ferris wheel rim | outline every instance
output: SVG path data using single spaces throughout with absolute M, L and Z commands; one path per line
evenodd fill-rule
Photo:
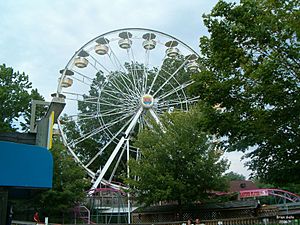
M 157 35 L 161 35 L 167 38 L 173 40 L 166 43 L 166 46 L 176 46 L 176 42 L 180 43 L 183 47 L 187 49 L 190 53 L 196 55 L 199 59 L 199 55 L 188 45 L 176 38 L 170 35 L 156 30 L 144 28 L 122 28 L 107 32 L 96 37 L 85 43 L 82 47 L 78 49 L 68 62 L 65 67 L 62 71 L 59 83 L 57 90 L 57 94 L 60 95 L 63 93 L 62 81 L 70 72 L 81 73 L 68 68 L 72 68 L 72 64 L 75 58 L 80 54 L 89 54 L 85 51 L 91 52 L 91 49 L 86 50 L 87 46 L 91 45 L 101 38 L 103 38 L 102 41 L 109 35 L 121 32 L 130 31 L 147 32 L 151 32 Z M 163 84 L 153 95 L 149 95 L 153 98 L 160 92 L 168 82 L 171 87 L 171 91 L 164 95 L 160 95 L 160 100 L 166 98 L 170 95 L 176 94 L 178 99 L 177 103 L 174 99 L 173 105 L 181 105 L 182 110 L 184 108 L 188 109 L 188 104 L 191 102 L 196 101 L 196 99 L 188 99 L 185 90 L 186 86 L 192 85 L 188 82 L 180 85 L 180 81 L 176 80 L 175 76 L 179 70 L 183 68 L 188 58 L 186 58 L 184 62 L 178 67 L 176 71 L 172 73 L 168 79 L 161 77 L 157 71 L 156 74 L 148 91 L 144 92 L 146 93 L 151 92 L 152 86 L 155 82 L 155 79 L 165 79 Z M 89 135 L 93 136 L 100 132 L 104 132 L 108 137 L 112 138 L 112 141 L 118 144 L 120 141 L 117 136 L 127 127 L 123 127 L 119 130 L 114 133 L 110 129 L 106 129 L 100 130 L 103 128 L 99 126 L 99 130 L 93 130 L 94 133 L 88 134 L 83 140 L 78 139 L 79 143 L 89 137 Z M 104 119 L 104 114 L 99 113 L 100 111 L 100 107 L 106 104 L 103 99 L 100 105 L 100 96 L 98 98 L 97 111 L 97 115 L 99 122 L 100 126 L 112 126 L 119 121 L 114 121 L 107 125 Z M 135 110 L 136 106 L 128 109 L 132 111 L 127 111 L 124 108 L 130 104 L 127 103 L 122 106 L 124 111 L 118 112 L 113 112 L 116 113 L 125 114 L 125 112 L 131 112 L 130 116 L 124 117 L 117 117 L 118 120 L 126 120 L 130 121 L 130 118 L 133 119 L 135 115 Z M 114 75 L 109 73 L 107 80 L 105 80 L 103 84 L 99 90 L 99 96 L 104 92 L 109 90 L 104 89 L 110 85 L 113 85 L 113 81 Z M 128 95 L 134 93 L 135 93 L 135 103 L 140 97 L 142 93 L 133 92 L 140 89 L 135 86 L 137 84 L 131 84 L 136 87 L 136 90 L 132 90 L 128 87 L 129 92 Z M 149 110 L 149 111 L 154 119 L 159 122 L 159 118 L 156 113 L 153 109 Z M 112 182 L 103 178 L 100 183 L 107 185 Z M 95 176 L 96 173 L 92 171 L 87 171 L 91 177 Z M 70 145 L 77 145 L 78 143 L 74 142 L 72 143 L 70 142 L 66 145 L 71 149 Z M 87 170 L 87 168 L 91 163 L 89 162 L 83 166 Z M 160 107 L 162 111 L 164 110 L 163 106 L 164 102 L 163 100 Z M 177 86 L 178 87 L 174 87 L 170 80 L 174 81 Z M 120 188 L 122 187 L 114 184 L 114 188 L 118 187 Z M 94 81 L 91 78 L 90 82 Z M 145 72 L 146 76 L 149 74 Z M 80 112 L 76 115 L 79 116 Z M 160 67 L 159 70 L 163 70 Z M 145 87 L 148 87 L 146 83 Z M 108 91 L 107 93 L 105 94 L 109 95 Z M 154 105 L 154 99 L 152 103 Z M 183 106 L 184 103 L 187 106 Z M 94 156 L 95 158 L 98 153 Z M 89 77 L 84 77 L 87 79 Z M 179 94 L 179 92 L 184 94 Z M 110 112 L 108 110 L 107 114 Z M 133 78 L 133 82 L 135 81 Z

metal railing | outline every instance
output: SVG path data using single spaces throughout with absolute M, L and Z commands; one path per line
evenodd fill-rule
M 194 225 L 280 225 L 284 224 L 289 225 L 300 225 L 300 219 L 286 220 L 281 220 L 266 218 L 261 219 L 255 218 L 240 218 L 236 219 L 232 219 L 212 220 L 205 220 L 200 222 L 200 224 L 191 224 Z M 131 223 L 131 224 L 138 225 L 182 225 L 187 224 L 186 221 L 174 221 L 172 222 L 165 222 L 143 223 Z M 19 221 L 12 221 L 12 225 L 35 225 L 37 224 L 33 222 Z M 131 225 L 127 223 L 126 223 L 108 223 L 111 225 Z M 107 223 L 106 223 L 94 223 L 92 224 L 107 225 Z M 57 224 L 51 223 L 51 217 L 50 220 L 49 225 L 59 225 Z M 80 223 L 83 224 L 88 224 L 86 223 Z

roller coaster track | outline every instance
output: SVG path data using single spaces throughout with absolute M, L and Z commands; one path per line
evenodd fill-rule
M 284 204 L 288 202 L 286 201 L 293 203 L 299 203 L 300 205 L 300 196 L 291 192 L 279 189 L 253 189 L 251 190 L 247 190 L 241 191 L 239 192 L 240 198 L 256 197 L 267 196 L 274 196 L 279 198 L 282 199 Z

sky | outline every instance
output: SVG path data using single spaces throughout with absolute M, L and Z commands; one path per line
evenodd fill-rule
M 64 68 L 69 60 L 77 50 L 90 40 L 102 34 L 116 29 L 136 27 L 157 30 L 171 35 L 192 47 L 195 51 L 199 53 L 199 37 L 208 34 L 202 20 L 202 15 L 210 12 L 218 0 L 126 0 L 89 0 L 85 1 L 73 0 L 14 0 L 9 1 L 1 0 L 0 5 L 0 63 L 13 68 L 18 71 L 27 73 L 34 88 L 37 88 L 47 101 L 51 101 L 51 93 L 56 92 L 60 68 Z M 232 153 L 226 155 L 232 161 L 230 170 L 248 176 L 249 172 L 244 168 L 240 158 L 242 154 Z

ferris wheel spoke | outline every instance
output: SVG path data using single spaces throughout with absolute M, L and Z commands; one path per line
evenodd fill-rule
M 108 93 L 115 94 L 119 95 L 119 96 L 124 98 L 125 99 L 129 101 L 133 101 L 132 100 L 133 95 L 131 94 L 130 94 L 123 92 L 115 91 L 112 89 L 108 89 L 108 88 L 104 90 L 103 93 Z
M 181 91 L 187 87 L 194 83 L 194 81 L 190 81 L 186 82 L 178 86 L 173 89 L 172 89 L 168 92 L 167 92 L 162 95 L 157 97 L 159 99 L 157 100 L 161 100 L 170 96 L 171 95 L 172 95 L 177 92 Z M 183 93 L 185 94 L 184 91 Z
M 108 180 L 108 182 L 112 182 L 112 180 L 120 163 L 123 155 L 126 148 L 126 145 L 123 145 L 123 147 L 119 156 L 113 169 L 111 173 L 111 175 Z
M 79 144 L 81 142 L 95 135 L 100 132 L 105 130 L 122 121 L 126 119 L 132 115 L 125 115 L 127 116 L 119 117 L 117 118 L 112 121 L 111 122 L 104 125 L 84 134 L 83 134 L 78 138 L 67 144 L 70 145 L 75 146 Z
M 121 115 L 113 118 L 113 120 L 112 118 L 110 122 L 106 122 L 104 126 L 103 124 L 104 128 L 105 129 L 109 128 L 118 123 L 119 123 L 135 114 L 135 112 L 129 112 L 125 114 L 124 113 Z M 102 115 L 99 116 L 102 118 Z
M 75 98 L 77 102 L 77 100 L 79 100 L 83 101 L 84 100 L 88 101 L 92 101 L 93 102 L 99 98 L 95 96 L 88 96 L 84 94 L 80 94 L 72 92 L 68 92 L 64 91 L 61 93 L 63 93 L 69 96 L 69 95 L 77 97 Z M 68 99 L 73 99 L 74 101 L 74 98 L 70 98 Z M 84 99 L 82 100 L 80 99 Z
M 118 107 L 123 107 L 125 105 L 127 106 L 132 105 L 132 106 L 136 105 L 136 99 L 129 99 L 122 96 L 117 96 L 113 97 L 109 96 L 112 94 L 108 93 L 104 93 L 101 99 L 100 100 L 99 104 L 105 103 L 109 104 L 113 103 L 114 105 L 112 106 L 117 107 L 116 105 L 120 106 Z
M 68 149 L 75 161 L 81 166 L 85 169 L 86 169 L 89 175 L 89 176 L 94 177 L 95 175 L 95 173 L 89 169 L 89 168 L 84 165 L 75 153 L 69 146 L 67 143 L 67 141 L 66 136 L 64 132 L 61 124 L 59 120 L 57 122 L 59 128 L 62 135 L 62 140 L 65 146 L 67 146 Z
M 82 113 L 75 115 L 77 116 L 73 115 L 71 118 L 74 117 L 72 118 L 77 117 L 76 122 L 79 122 L 93 119 L 101 117 L 103 118 L 105 117 L 109 117 L 117 115 L 124 114 L 132 113 L 132 109 L 126 109 L 124 108 L 123 110 L 115 109 L 107 110 L 103 110 L 103 113 L 102 111 L 101 116 L 98 112 Z M 70 117 L 70 116 L 68 117 L 69 119 Z
M 88 120 L 94 119 L 99 117 L 99 115 L 95 114 L 96 115 L 86 116 L 81 116 L 81 114 L 79 114 L 77 120 L 75 121 L 80 122 Z
M 87 117 L 91 117 L 99 115 L 97 114 L 99 113 L 91 112 L 87 112 L 85 113 L 81 113 L 70 115 L 68 115 L 65 117 L 71 120 L 75 120 L 74 119 L 78 120 L 80 116 L 81 117 L 84 117 L 82 118 Z
M 130 93 L 134 95 L 137 95 L 138 94 L 137 89 L 133 82 L 126 76 L 125 77 L 122 73 L 121 76 L 120 76 L 122 80 L 122 82 L 119 81 L 120 85 L 121 83 L 123 87 L 125 87 L 129 94 Z M 123 79 L 126 79 L 128 82 L 127 82 Z M 127 83 L 129 82 L 129 86 Z
M 186 94 L 184 90 L 184 87 L 185 89 L 187 83 L 189 83 L 189 81 L 182 83 L 181 83 L 177 80 L 175 76 L 172 79 L 175 83 L 173 86 L 173 82 L 168 83 L 171 85 L 172 89 L 165 91 L 167 92 L 163 95 L 166 95 L 171 91 L 176 89 L 177 90 L 179 91 L 173 92 L 173 94 L 176 93 L 178 100 L 182 101 L 182 98 L 185 99 L 187 98 Z M 165 72 L 171 76 L 171 74 L 169 72 L 164 70 L 164 69 L 161 70 L 164 72 Z M 161 99 L 161 97 L 157 97 L 160 99 Z M 174 85 L 177 85 L 176 88 Z M 182 87 L 181 89 L 178 87 Z M 177 89 L 179 88 L 180 90 Z
M 132 96 L 132 95 L 134 96 L 138 94 L 133 90 L 136 88 L 133 88 L 133 89 L 128 86 L 127 84 L 128 83 L 123 80 L 123 77 L 122 78 L 120 78 L 124 81 L 123 82 L 121 82 L 115 78 L 116 79 L 112 79 L 110 83 L 120 91 L 120 93 L 124 93 L 124 91 L 125 91 Z M 122 89 L 119 85 L 119 84 L 123 87 L 123 91 Z
M 106 118 L 104 117 L 109 117 L 122 114 L 129 114 L 133 112 L 134 110 L 133 106 L 132 108 L 125 108 L 121 110 L 119 109 L 103 110 L 103 111 L 99 117 Z
M 136 87 L 135 86 L 131 80 L 126 76 L 123 74 L 127 72 L 122 73 L 122 72 L 117 73 L 119 74 L 112 74 L 111 77 L 111 81 L 117 82 L 119 84 L 123 86 L 121 87 L 123 87 L 129 92 L 127 93 L 135 94 Z M 120 85 L 119 88 L 120 89 L 121 89 Z M 121 81 L 119 79 L 120 77 Z M 131 86 L 132 88 L 129 87 Z M 122 93 L 122 90 L 121 91 Z
M 130 107 L 130 104 L 129 103 L 115 104 L 112 103 L 107 100 L 103 99 L 102 98 L 100 103 L 99 101 L 99 105 L 101 105 L 99 107 L 103 106 L 107 106 L 112 107 L 121 108 L 121 109 L 123 108 Z
M 127 55 L 129 62 L 129 68 L 127 69 L 129 73 L 131 76 L 133 83 L 134 86 L 136 91 L 137 91 L 137 93 L 141 94 L 140 89 L 139 91 L 138 84 L 136 82 L 135 73 L 134 75 L 135 71 L 135 67 L 134 63 L 136 63 L 130 59 L 129 49 L 128 51 L 127 49 Z
M 143 131 L 144 129 L 144 123 L 143 119 L 144 121 L 144 116 L 141 116 L 139 119 L 139 123 L 138 121 L 139 125 L 139 132 Z
M 112 64 L 117 70 L 117 71 L 121 70 L 126 73 L 126 70 L 115 53 L 113 49 L 109 43 L 108 47 L 109 45 L 109 49 L 111 53 L 111 54 L 108 55 L 110 60 Z M 113 56 L 113 60 L 112 58 Z
M 95 161 L 97 157 L 101 155 L 108 146 L 118 137 L 123 130 L 125 130 L 126 127 L 130 124 L 131 120 L 128 120 L 115 134 L 115 135 L 111 137 L 111 138 L 101 150 L 97 152 L 97 154 L 84 166 L 88 167 Z
M 118 67 L 114 62 L 112 62 L 114 61 L 119 65 L 119 69 L 120 67 L 121 69 L 126 74 L 128 70 L 121 64 L 119 59 L 116 55 L 111 47 L 110 46 L 111 54 L 111 55 L 110 55 L 109 56 L 109 57 L 111 61 L 114 66 Z M 121 71 L 120 73 L 121 79 L 122 79 L 125 85 L 127 85 L 127 82 L 124 81 L 125 78 L 132 86 L 134 90 L 135 89 L 136 92 L 138 92 L 138 90 L 135 83 L 132 82 L 135 80 L 131 81 L 126 75 L 125 77 Z M 112 60 L 111 56 L 112 54 L 113 58 L 114 56 L 114 60 Z M 128 89 L 130 90 L 129 86 Z
M 157 79 L 159 75 L 160 71 L 162 68 L 164 62 L 167 57 L 167 55 L 165 55 L 162 60 L 156 73 L 151 83 L 149 90 L 148 89 L 147 93 L 151 93 L 152 90 Z
M 171 75 L 173 74 L 168 71 L 162 68 L 161 67 L 161 71 L 167 74 L 168 74 L 169 77 L 173 76 Z M 176 78 L 174 75 L 171 79 L 173 81 L 177 84 L 180 85 L 180 83 Z M 162 78 L 166 81 L 168 80 L 166 78 L 162 76 Z
M 148 81 L 148 71 L 150 54 L 150 50 L 146 49 L 145 51 L 145 55 L 144 68 L 143 66 L 144 72 L 144 79 L 145 77 L 143 87 L 144 88 L 143 92 L 146 93 L 147 93 Z
M 123 93 L 128 95 L 129 93 L 133 94 L 134 92 L 130 89 L 126 83 L 118 82 L 117 79 L 111 79 L 108 84 L 109 84 L 110 84 L 116 89 L 118 94 L 123 94 Z M 111 87 L 108 85 L 108 88 L 105 90 L 109 90 L 113 91 L 112 87 Z M 122 88 L 118 85 L 120 85 L 124 88 Z M 116 94 L 116 91 L 115 92 Z
M 83 80 L 89 80 L 92 84 L 93 80 L 93 79 L 76 70 L 74 69 L 72 69 L 73 72 L 78 75 L 82 77 Z M 79 78 L 78 81 L 81 81 Z
M 78 138 L 73 140 L 72 141 L 67 143 L 69 147 L 70 146 L 75 146 L 79 144 L 81 142 L 85 140 L 102 131 L 103 129 L 103 127 L 98 127 L 100 128 L 97 128 L 89 132 L 82 135 Z
M 153 95 L 154 98 L 158 92 L 174 77 L 184 66 L 186 63 L 188 59 L 185 59 L 185 61 L 170 75 L 172 76 L 168 76 L 170 77 L 160 86 L 159 87 L 155 92 Z
M 130 106 L 131 103 L 129 102 L 118 100 L 116 101 L 112 101 L 111 98 L 107 98 L 107 96 L 102 96 L 102 97 L 98 103 L 100 108 L 102 106 L 112 107 L 121 108 Z
M 81 83 L 85 85 L 90 88 L 95 88 L 96 90 L 100 89 L 98 85 L 97 87 L 94 83 L 94 80 L 92 79 L 85 79 L 84 76 L 82 80 L 76 77 L 73 77 L 74 80 L 76 80 Z M 62 91 L 62 93 L 67 93 L 71 94 L 70 92 Z M 85 80 L 91 81 L 89 82 L 91 83 L 86 82 Z
M 159 119 L 159 118 L 156 114 L 152 108 L 150 109 L 149 110 L 149 111 L 151 115 L 159 126 L 160 126 L 163 131 L 165 132 L 165 130 L 163 126 L 163 125 Z
M 132 66 L 135 73 L 133 74 L 135 74 L 137 86 L 140 94 L 143 92 L 143 79 L 144 79 L 141 73 L 143 73 L 144 70 L 139 69 L 137 62 L 134 55 L 133 48 L 130 48 L 130 50 L 132 57 L 132 63 L 133 61 L 132 65 L 134 66 Z
M 132 119 L 125 132 L 125 134 L 119 141 L 117 145 L 111 154 L 109 158 L 101 171 L 100 175 L 98 177 L 92 187 L 92 188 L 96 188 L 100 183 L 106 173 L 112 162 L 116 156 L 119 150 L 122 146 L 131 131 L 134 127 L 138 120 L 143 110 L 142 106 L 134 115 Z
M 117 115 L 122 114 L 129 113 L 132 111 L 128 110 L 122 110 L 124 111 L 116 110 L 112 110 L 109 112 L 103 112 L 101 115 L 101 117 L 108 117 Z
M 103 96 L 103 94 L 107 96 L 104 97 L 107 97 L 108 95 L 108 99 L 112 100 L 113 102 L 114 100 L 111 99 L 117 99 L 115 100 L 120 101 L 120 96 L 117 95 L 120 95 L 120 92 L 109 92 L 105 90 L 104 89 L 101 93 Z
M 172 91 L 176 88 L 174 86 L 170 81 L 168 84 L 169 88 L 168 86 L 168 92 L 171 91 Z M 162 80 L 162 81 L 166 81 L 168 79 L 163 76 L 159 74 L 158 73 L 158 78 Z M 174 80 L 177 85 L 181 85 L 180 84 L 176 79 L 174 76 L 172 80 Z M 179 95 L 179 94 L 177 91 L 175 92 L 178 98 L 181 99 L 181 95 Z M 183 91 L 183 96 L 186 97 L 185 93 L 184 92 L 183 90 L 182 93 Z M 157 97 L 158 101 L 160 97 Z
M 183 90 L 182 88 L 181 92 L 183 93 L 180 93 L 177 91 L 173 93 L 176 94 L 176 98 L 180 101 L 183 101 L 181 100 L 186 99 L 186 95 L 184 91 Z M 167 94 L 169 91 L 173 91 L 175 89 L 174 85 L 170 82 L 169 84 L 168 82 L 169 86 L 170 86 L 166 92 Z M 174 76 L 172 80 L 176 81 L 175 82 L 175 84 L 180 85 L 180 84 L 176 79 Z M 159 74 L 160 79 L 164 80 L 165 81 L 168 79 L 164 77 L 160 75 Z M 160 100 L 159 98 L 161 97 L 157 97 L 158 102 Z
M 99 104 L 99 109 L 100 109 L 102 113 L 107 113 L 108 110 L 115 109 L 118 111 L 127 110 L 125 111 L 134 110 L 136 109 L 136 103 L 134 102 L 128 101 L 130 102 L 114 102 L 115 104 L 112 103 L 112 100 L 110 103 L 109 100 L 104 99 L 103 98 Z
M 157 104 L 158 108 L 161 109 L 168 109 L 170 105 L 171 106 L 174 106 L 182 104 L 191 104 L 198 101 L 200 97 L 201 96 L 196 96 L 198 97 L 195 97 L 181 101 L 175 100 L 177 99 L 163 101 Z
M 94 84 L 92 84 L 92 80 L 91 79 L 87 79 L 83 77 L 81 79 L 76 77 L 75 75 L 73 78 L 75 80 L 76 80 L 81 83 L 89 87 L 90 87 Z M 88 81 L 90 82 L 87 82 Z
M 65 98 L 68 100 L 80 102 L 94 104 L 98 104 L 98 101 L 85 100 L 83 99 L 84 100 L 73 98 Z
M 143 123 L 144 121 L 145 126 L 150 127 L 148 128 L 153 128 L 152 125 L 148 119 L 147 117 L 146 119 L 145 115 L 142 119 Z
M 130 52 L 129 54 L 130 50 L 132 53 L 132 48 L 128 49 L 127 49 L 128 65 L 129 63 L 128 67 L 129 65 L 129 74 L 131 74 L 132 80 L 134 85 L 139 93 L 140 93 L 138 88 L 138 84 L 136 83 L 135 74 L 135 63 L 134 59 L 131 59 L 130 56 Z
M 143 93 L 146 93 L 147 84 L 148 76 L 148 72 L 146 71 L 148 67 L 149 59 L 149 50 L 146 49 L 145 52 L 145 59 L 143 69 L 143 78 L 144 78 L 142 83 L 143 91 L 142 89 Z
M 103 72 L 97 68 L 96 65 L 94 65 L 97 64 L 102 68 L 109 74 L 111 72 L 103 65 L 92 55 L 89 56 L 94 60 L 95 63 L 96 64 L 91 64 L 93 67 L 94 69 L 95 67 L 96 71 L 101 72 Z

